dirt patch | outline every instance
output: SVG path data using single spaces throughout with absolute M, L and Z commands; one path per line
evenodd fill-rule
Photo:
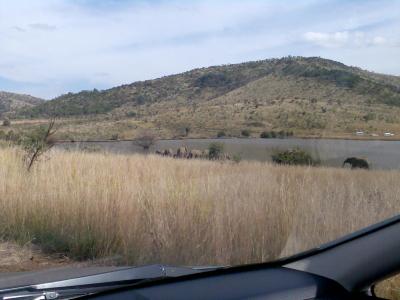
M 23 246 L 10 242 L 0 242 L 0 272 L 14 272 L 38 270 L 65 266 L 74 264 L 74 261 L 63 255 L 48 255 L 42 252 L 39 247 L 31 244 L 27 244 Z

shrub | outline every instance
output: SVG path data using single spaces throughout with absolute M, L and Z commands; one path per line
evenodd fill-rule
M 285 138 L 286 136 L 286 132 L 282 130 L 278 132 L 278 137 L 281 138 Z
M 242 159 L 241 155 L 239 154 L 234 154 L 232 158 L 232 159 L 235 163 L 239 163 Z
M 133 111 L 126 112 L 126 117 L 128 117 L 132 118 L 137 116 L 137 113 Z
M 6 127 L 10 126 L 11 124 L 10 120 L 8 119 L 4 119 L 2 125 Z
M 118 134 L 113 134 L 112 133 L 111 140 L 118 140 L 119 136 Z
M 227 134 L 223 131 L 219 131 L 217 134 L 218 139 L 219 138 L 227 136 L 225 135 Z
M 211 143 L 208 148 L 209 152 L 209 159 L 213 160 L 218 159 L 221 157 L 224 151 L 224 144 L 220 143 Z
M 221 72 L 217 73 L 218 72 L 214 73 L 211 73 L 205 74 L 200 77 L 195 81 L 194 85 L 197 87 L 205 88 L 206 87 L 216 88 L 217 87 L 223 87 L 231 83 L 231 79 L 225 74 Z
M 265 131 L 260 134 L 260 138 L 271 138 L 272 136 L 270 132 Z
M 189 134 L 191 130 L 192 129 L 188 126 L 187 125 L 184 129 L 184 136 L 186 136 L 186 138 Z
M 37 128 L 27 135 L 22 139 L 22 146 L 26 153 L 27 169 L 29 171 L 34 163 L 39 160 L 41 156 L 49 150 L 55 145 L 55 141 L 53 137 L 56 131 L 54 128 L 55 122 L 54 118 L 50 121 L 48 126 L 41 126 Z
M 291 149 L 277 152 L 272 155 L 272 161 L 279 164 L 294 165 L 318 165 L 319 161 L 313 159 L 311 155 L 307 152 L 298 148 L 293 148 L 295 149 Z
M 18 144 L 20 142 L 21 138 L 20 134 L 16 133 L 12 130 L 8 131 L 5 135 L 5 140 L 13 142 Z
M 250 135 L 250 131 L 245 129 L 246 130 L 242 130 L 241 133 L 241 135 L 245 137 L 249 137 Z
M 151 146 L 153 146 L 156 141 L 156 137 L 155 136 L 152 132 L 145 130 L 133 141 L 134 145 L 136 145 L 143 148 L 143 150 L 147 151 L 149 150 Z

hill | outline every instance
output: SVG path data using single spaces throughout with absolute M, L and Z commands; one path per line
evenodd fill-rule
M 379 131 L 398 130 L 400 106 L 400 77 L 369 72 L 334 61 L 315 57 L 287 57 L 280 59 L 274 59 L 196 69 L 183 73 L 121 86 L 102 91 L 95 90 L 70 93 L 32 107 L 21 108 L 14 116 L 21 118 L 46 118 L 52 116 L 62 117 L 69 126 L 69 133 L 74 136 L 103 137 L 118 134 L 123 137 L 131 137 L 136 129 L 150 128 L 156 131 L 159 136 L 170 137 L 182 135 L 199 136 L 215 136 L 218 131 L 224 130 L 227 135 L 240 135 L 241 130 L 247 130 L 254 134 L 258 134 L 264 130 L 290 130 L 302 135 L 340 135 L 353 133 L 357 128 L 370 132 Z
M 23 108 L 28 109 L 26 108 L 31 108 L 43 102 L 45 100 L 28 95 L 19 94 L 0 91 L 0 115 L 6 114 L 9 113 L 13 113 L 18 110 Z

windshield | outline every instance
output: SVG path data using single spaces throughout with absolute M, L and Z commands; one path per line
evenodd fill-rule
M 271 261 L 309 249 L 400 213 L 400 118 L 399 1 L 216 1 L 46 1 L 20 1 L 0 2 L 0 272 L 40 270 L 63 266 L 135 266 L 153 264 L 184 266 L 228 266 Z

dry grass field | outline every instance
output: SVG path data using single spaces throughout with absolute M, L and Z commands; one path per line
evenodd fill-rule
M 107 257 L 117 257 L 120 263 L 135 265 L 151 263 L 161 263 L 187 265 L 203 265 L 208 264 L 231 265 L 267 261 L 312 247 L 352 231 L 394 215 L 400 211 L 400 173 L 396 171 L 353 171 L 345 169 L 277 166 L 268 163 L 252 162 L 215 162 L 195 160 L 180 160 L 151 156 L 53 151 L 28 173 L 22 161 L 22 154 L 18 148 L 5 148 L 0 150 L 0 235 L 3 240 L 37 244 L 47 253 L 62 253 L 74 259 L 89 259 Z

